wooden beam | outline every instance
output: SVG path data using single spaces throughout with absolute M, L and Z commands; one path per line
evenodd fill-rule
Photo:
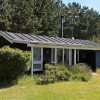
M 62 45 L 58 44 L 59 45 L 49 44 L 27 44 L 28 47 L 39 47 L 52 48 L 59 48 L 70 49 L 74 49 L 87 50 L 100 50 L 100 47 L 91 46 L 79 45 L 72 45 L 66 44 Z
M 63 49 L 63 54 L 62 55 L 63 59 L 62 60 L 64 66 L 64 47 Z
M 43 72 L 43 47 L 41 47 L 41 69 Z
M 33 77 L 33 59 L 34 61 L 33 57 L 33 54 L 34 50 L 33 52 L 33 47 L 31 47 L 32 58 L 32 62 L 31 73 L 32 79 Z
M 55 65 L 57 65 L 57 48 L 55 48 Z

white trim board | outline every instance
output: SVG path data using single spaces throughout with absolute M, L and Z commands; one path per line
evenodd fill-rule
M 64 45 L 56 45 L 42 44 L 27 44 L 28 47 L 38 47 L 51 48 L 60 48 L 71 49 L 75 49 L 88 50 L 100 50 L 100 47 L 91 46 L 79 45 L 66 45 L 68 44 Z

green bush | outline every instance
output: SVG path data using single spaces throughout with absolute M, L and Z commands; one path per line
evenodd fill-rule
M 40 76 L 37 82 L 39 84 L 44 84 L 53 83 L 57 81 L 68 81 L 70 79 L 71 75 L 71 74 L 68 69 L 64 66 L 58 66 L 46 64 L 45 67 L 45 71 L 43 76 L 42 74 L 41 78 Z
M 90 67 L 85 64 L 76 64 L 76 65 L 71 67 L 70 70 L 72 73 L 72 79 L 75 80 L 87 81 L 91 79 L 92 75 L 91 73 L 92 73 L 91 69 L 89 68 Z
M 72 66 L 69 67 L 68 65 L 67 67 L 63 66 L 60 66 L 56 65 L 58 66 L 46 64 L 45 66 L 45 70 L 44 74 L 38 77 L 37 82 L 39 84 L 43 84 L 41 85 L 46 84 L 57 82 L 60 81 L 69 81 L 70 79 L 75 80 L 85 81 L 89 81 L 90 80 L 92 76 L 91 72 L 92 72 L 90 68 L 85 64 L 75 64 L 77 65 L 70 67 Z
M 43 75 L 39 77 L 38 77 L 36 82 L 38 83 L 36 84 L 44 85 L 45 84 L 54 83 L 55 81 L 55 79 L 53 75 Z
M 77 73 L 78 74 L 73 74 L 72 77 L 73 80 L 78 80 L 87 82 L 88 81 L 91 79 L 90 75 Z
M 70 70 L 74 73 L 91 73 L 91 68 L 85 64 L 83 63 L 79 63 L 81 64 L 77 64 L 74 66 L 70 67 Z
M 7 47 L 3 48 L 1 48 L 0 51 L 0 83 L 5 83 L 3 82 L 8 83 L 13 81 L 11 80 L 15 80 L 27 70 L 31 56 L 32 55 L 28 52 L 23 51 L 18 49 L 14 49 Z

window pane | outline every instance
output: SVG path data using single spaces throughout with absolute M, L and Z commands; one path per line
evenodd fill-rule
M 33 60 L 36 61 L 41 61 L 41 48 L 32 48 L 34 49 L 33 52 L 33 58 L 34 56 Z
M 40 69 L 41 68 L 41 64 L 34 64 L 33 67 L 33 69 Z
M 62 58 L 63 53 L 63 49 L 57 49 L 57 64 L 64 64 L 62 63 L 63 57 Z
M 76 50 L 76 62 L 79 63 L 79 50 Z
M 64 64 L 67 65 L 69 64 L 69 51 L 70 50 L 66 49 L 64 51 Z
M 52 48 L 51 51 L 51 62 L 55 62 L 55 48 Z

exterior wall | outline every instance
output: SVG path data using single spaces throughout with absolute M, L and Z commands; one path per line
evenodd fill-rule
M 100 51 L 96 51 L 96 68 L 100 68 Z
M 31 51 L 31 48 L 26 46 L 28 45 L 27 44 L 15 43 L 13 44 L 11 44 L 10 47 L 15 48 L 22 49 L 20 50 L 27 51 Z
M 28 50 L 26 51 L 31 51 L 31 47 L 27 47 L 27 44 L 15 43 L 12 44 L 2 37 L 0 37 L 0 48 L 4 46 L 9 46 L 13 48 L 17 48 L 25 51 Z
M 0 35 L 0 48 L 4 46 L 7 46 L 12 44 L 6 40 L 2 37 Z

